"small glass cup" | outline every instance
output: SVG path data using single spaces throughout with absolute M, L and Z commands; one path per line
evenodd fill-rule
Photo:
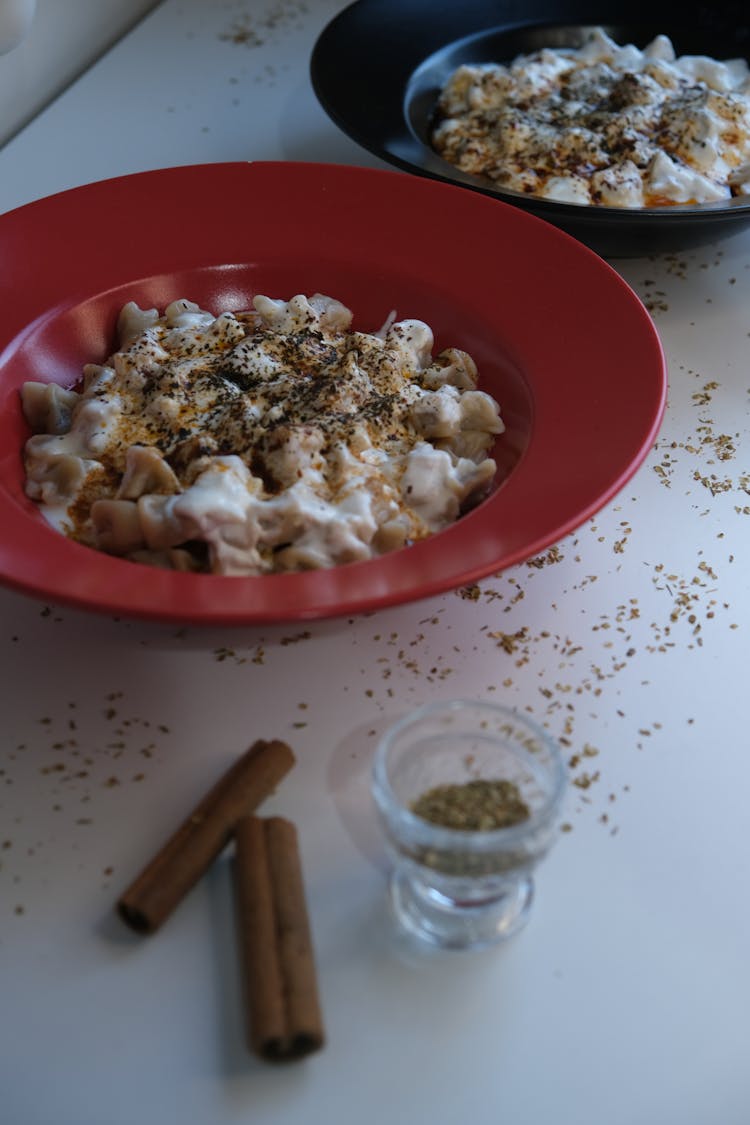
M 559 748 L 549 734 L 531 720 L 508 707 L 481 702 L 458 700 L 428 704 L 406 715 L 384 734 L 376 750 L 371 787 L 394 865 L 390 881 L 390 900 L 397 921 L 414 937 L 445 949 L 482 949 L 515 934 L 527 922 L 533 897 L 533 869 L 556 840 L 556 823 L 566 785 L 566 768 Z M 526 807 L 527 818 L 506 827 L 470 828 L 445 827 L 414 813 L 412 803 L 437 786 L 461 786 L 476 779 L 512 781 Z

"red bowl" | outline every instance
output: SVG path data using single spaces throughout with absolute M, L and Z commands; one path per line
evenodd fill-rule
M 40 598 L 110 614 L 191 624 L 240 624 L 311 619 L 368 611 L 426 597 L 472 582 L 539 553 L 583 522 L 621 489 L 651 449 L 663 414 L 667 374 L 658 336 L 642 303 L 616 272 L 584 246 L 535 216 L 460 188 L 395 172 L 316 164 L 250 163 L 182 167 L 117 178 L 52 196 L 0 216 L 2 330 L 0 370 L 0 582 Z M 29 432 L 21 412 L 19 390 L 26 380 L 54 381 L 69 387 L 79 379 L 83 363 L 101 361 L 113 350 L 116 315 L 127 300 L 158 307 L 185 296 L 212 310 L 246 308 L 258 292 L 285 298 L 317 290 L 352 307 L 355 327 L 374 331 L 390 314 L 427 321 L 435 333 L 436 349 L 455 345 L 469 351 L 480 369 L 480 387 L 498 399 L 507 428 L 496 444 L 499 483 L 483 503 L 444 532 L 379 559 L 317 571 L 244 578 L 170 572 L 131 563 L 76 544 L 53 530 L 25 494 L 22 449 Z

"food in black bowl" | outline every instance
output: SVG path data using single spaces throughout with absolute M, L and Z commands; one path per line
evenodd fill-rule
M 519 206 L 557 225 L 606 256 L 631 256 L 686 248 L 723 238 L 750 224 L 750 197 L 742 168 L 747 159 L 749 109 L 743 59 L 750 57 L 750 21 L 738 4 L 731 2 L 712 9 L 696 3 L 611 3 L 605 6 L 581 2 L 468 0 L 460 6 L 436 7 L 422 0 L 358 0 L 329 24 L 318 40 L 311 61 L 312 81 L 320 102 L 335 122 L 360 145 L 403 170 L 459 184 Z M 491 144 L 483 146 L 476 124 L 487 117 L 495 127 L 498 105 L 483 107 L 494 72 L 507 74 L 507 64 L 528 54 L 554 61 L 555 53 L 570 56 L 582 48 L 592 54 L 591 37 L 601 36 L 596 27 L 617 44 L 630 47 L 620 56 L 646 59 L 658 82 L 683 86 L 670 92 L 677 117 L 652 113 L 652 140 L 663 144 L 655 176 L 634 192 L 635 168 L 651 168 L 654 153 L 636 145 L 624 153 L 628 162 L 623 192 L 621 170 L 605 168 L 601 147 L 579 153 L 577 166 L 546 196 L 540 193 L 539 165 L 532 160 L 534 144 L 527 145 L 515 177 L 499 166 Z M 705 159 L 707 107 L 705 103 L 706 79 L 726 88 L 709 92 L 711 98 L 729 102 L 722 110 L 738 119 L 721 123 L 726 147 L 722 159 L 726 179 L 716 191 L 709 190 Z M 625 73 L 605 91 L 611 106 L 630 98 L 637 118 L 644 89 L 627 89 L 633 75 Z M 698 155 L 692 180 L 673 185 L 686 145 L 670 145 L 675 133 Z M 462 141 L 455 111 L 473 77 L 474 88 L 464 107 L 481 111 L 465 117 L 469 131 Z M 582 182 L 599 172 L 596 190 L 583 193 Z M 668 75 L 675 54 L 683 75 Z M 565 89 L 568 103 L 577 99 L 581 89 Z M 636 75 L 635 80 L 654 85 L 652 74 Z M 593 104 L 586 128 L 598 117 Z M 711 60 L 739 60 L 718 67 Z M 484 167 L 476 154 L 490 157 Z M 602 67 L 610 70 L 611 55 Z

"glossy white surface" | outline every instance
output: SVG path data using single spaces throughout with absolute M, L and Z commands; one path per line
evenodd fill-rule
M 23 40 L 27 34 L 32 23 L 36 5 L 36 0 L 0 0 L 0 54 L 4 54 L 16 48 Z
M 745 820 L 750 761 L 742 714 L 750 652 L 750 378 L 747 365 L 750 234 L 702 251 L 615 264 L 653 311 L 671 371 L 670 402 L 657 448 L 616 501 L 547 554 L 464 591 L 360 619 L 258 630 L 184 630 L 90 617 L 0 591 L 3 740 L 0 749 L 0 985 L 4 1030 L 0 1061 L 4 1121 L 11 1125 L 99 1125 L 271 1121 L 278 1125 L 415 1121 L 579 1125 L 745 1125 L 749 1090 L 746 1063 L 750 914 Z M 331 125 L 310 90 L 306 62 L 318 31 L 341 5 L 331 2 L 245 4 L 168 0 L 0 152 L 0 208 L 91 180 L 170 164 L 243 159 L 316 160 L 378 164 Z M 431 699 L 460 696 L 504 700 L 526 709 L 566 743 L 572 781 L 565 817 L 571 827 L 539 870 L 532 921 L 509 945 L 481 955 L 418 956 L 393 939 L 385 914 L 383 850 L 366 783 L 377 732 L 405 709 Z M 299 761 L 266 809 L 292 817 L 299 827 L 328 1041 L 323 1053 L 282 1069 L 261 1065 L 245 1052 L 234 942 L 229 856 L 224 857 L 157 936 L 143 939 L 127 933 L 111 912 L 116 895 L 225 766 L 257 736 L 286 738 Z
M 155 7 L 157 0 L 36 0 L 0 0 L 0 51 L 9 50 L 10 55 L 0 58 L 0 143 L 4 142 L 26 123 L 150 10 Z

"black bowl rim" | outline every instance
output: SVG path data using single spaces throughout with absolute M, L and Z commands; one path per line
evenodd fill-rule
M 463 186 L 523 208 L 557 224 L 592 234 L 605 228 L 622 237 L 635 230 L 712 228 L 750 224 L 750 196 L 712 203 L 634 209 L 570 204 L 507 190 L 460 171 L 443 160 L 419 135 L 412 107 L 421 80 L 444 54 L 500 35 L 595 26 L 638 29 L 652 35 L 661 30 L 678 40 L 680 26 L 691 34 L 724 35 L 726 41 L 748 48 L 733 54 L 750 57 L 750 26 L 733 24 L 718 32 L 715 13 L 706 12 L 702 24 L 696 15 L 703 7 L 691 0 L 678 7 L 672 3 L 616 0 L 608 5 L 606 20 L 599 5 L 583 0 L 562 4 L 557 0 L 533 0 L 520 4 L 515 0 L 464 0 L 460 5 L 438 6 L 423 0 L 356 0 L 328 23 L 315 44 L 310 61 L 310 76 L 316 96 L 333 122 L 364 149 L 405 171 Z M 670 23 L 665 32 L 659 11 Z

